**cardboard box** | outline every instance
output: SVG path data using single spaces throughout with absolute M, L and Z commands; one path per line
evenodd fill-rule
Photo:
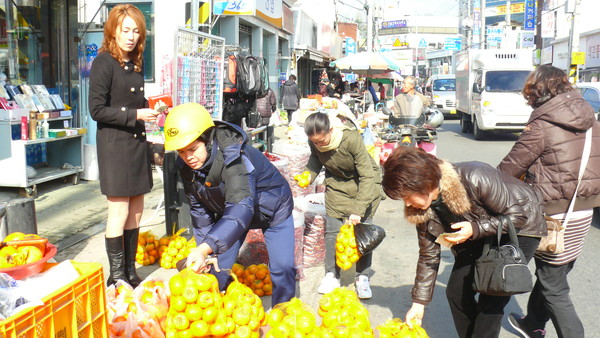
M 51 111 L 53 112 L 48 112 L 49 116 L 49 118 L 56 118 L 60 117 L 60 112 L 58 111 Z
M 35 116 L 36 114 L 36 119 L 41 120 L 47 119 L 50 118 L 50 114 L 46 112 L 44 113 L 36 113 Z
M 66 136 L 66 134 L 65 130 L 61 129 L 49 129 L 49 137 L 52 138 L 57 138 Z
M 68 110 L 62 110 L 64 111 L 60 111 L 60 117 L 65 117 L 72 116 L 72 111 Z
M 10 109 L 6 110 L 4 109 L 0 109 L 0 120 L 2 120 L 21 121 L 21 117 L 26 116 L 24 117 L 29 117 L 29 110 L 25 109 Z

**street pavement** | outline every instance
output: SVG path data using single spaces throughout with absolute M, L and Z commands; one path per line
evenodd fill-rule
M 59 252 L 54 259 L 61 261 L 68 259 L 84 262 L 98 262 L 102 264 L 107 278 L 108 265 L 104 245 L 104 227 L 106 216 L 106 199 L 99 193 L 98 181 L 82 181 L 77 185 L 56 181 L 39 185 L 36 206 L 38 233 L 59 246 Z M 410 292 L 414 279 L 418 248 L 415 228 L 403 220 L 403 206 L 401 202 L 387 199 L 382 202 L 373 222 L 385 228 L 387 236 L 373 254 L 371 285 L 374 298 L 362 301 L 370 313 L 373 328 L 391 318 L 402 318 L 411 305 Z M 597 282 L 598 268 L 598 253 L 596 249 L 600 246 L 600 223 L 597 219 L 589 234 L 582 254 L 570 276 L 572 297 L 589 337 L 600 337 L 600 324 L 597 320 L 600 309 L 598 302 L 600 287 Z M 438 156 L 454 162 L 477 159 L 482 156 L 482 160 L 495 166 L 511 147 L 517 137 L 502 135 L 483 142 L 474 141 L 471 136 L 460 136 L 457 121 L 447 121 L 440 131 Z M 444 249 L 433 301 L 426 309 L 423 325 L 431 337 L 457 337 L 445 295 L 445 286 L 454 261 L 451 252 Z M 164 195 L 160 175 L 155 172 L 153 189 L 146 197 L 141 231 L 151 230 L 157 237 L 165 234 L 164 209 L 155 209 Z M 324 266 L 303 269 L 304 278 L 297 283 L 297 296 L 316 312 L 320 295 L 315 291 L 324 273 Z M 143 277 L 150 276 L 167 279 L 174 274 L 176 270 L 167 270 L 154 265 L 138 268 L 139 274 Z M 513 312 L 526 312 L 527 295 L 520 295 L 513 298 L 505 310 L 506 314 Z M 354 272 L 353 268 L 342 273 L 342 285 L 353 288 Z M 505 317 L 500 337 L 513 337 L 517 334 L 509 325 Z M 12 194 L 17 191 L 3 188 L 0 192 L 0 197 Z M 553 327 L 549 323 L 547 337 L 557 337 Z M 283 138 L 284 128 L 276 128 L 276 135 Z M 266 308 L 270 307 L 270 297 L 262 297 Z

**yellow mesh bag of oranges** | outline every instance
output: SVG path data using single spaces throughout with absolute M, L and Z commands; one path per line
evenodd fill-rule
M 289 301 L 284 303 L 277 304 L 274 308 L 269 311 L 267 318 L 267 322 L 270 328 L 266 333 L 265 338 L 291 337 L 308 336 L 323 337 L 321 328 L 316 323 L 316 316 L 310 311 L 310 307 L 297 298 L 293 298 Z
M 354 233 L 354 225 L 349 223 L 344 223 L 340 228 L 340 230 L 336 238 L 336 263 L 342 270 L 347 270 L 351 267 L 353 263 L 357 262 L 361 255 L 359 251 L 358 251 L 356 239 Z

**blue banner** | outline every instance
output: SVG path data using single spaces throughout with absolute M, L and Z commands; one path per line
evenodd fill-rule
M 526 0 L 525 3 L 524 25 L 523 29 L 526 30 L 534 30 L 535 26 L 535 19 L 536 15 L 535 0 Z

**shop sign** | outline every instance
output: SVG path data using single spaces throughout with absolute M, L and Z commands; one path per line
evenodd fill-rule
M 526 0 L 525 5 L 524 25 L 523 29 L 526 30 L 534 30 L 535 26 L 535 18 L 536 14 L 535 1 L 533 0 Z
M 282 0 L 216 0 L 213 5 L 213 13 L 216 15 L 251 15 L 256 16 L 266 21 L 272 25 L 281 28 L 283 27 L 282 21 Z
M 278 83 L 280 87 L 281 86 L 286 82 L 287 78 L 287 73 L 285 72 L 280 72 L 279 75 L 279 79 Z
M 486 17 L 491 16 L 502 16 L 507 14 L 507 6 L 505 5 L 501 5 L 499 6 L 491 7 L 486 7 L 485 10 L 485 15 Z M 525 4 L 523 3 L 515 3 L 510 5 L 510 13 L 513 14 L 520 13 L 524 13 L 525 11 Z
M 553 45 L 551 45 L 546 47 L 541 50 L 540 60 L 540 64 L 544 65 L 545 64 L 552 64 L 553 60 Z
M 529 48 L 534 46 L 534 32 L 527 32 L 523 31 L 522 33 L 521 31 L 521 48 Z
M 587 37 L 586 42 L 586 60 L 585 62 L 586 68 L 596 67 L 600 67 L 600 33 L 592 36 Z
M 568 69 L 568 63 L 569 53 L 568 46 L 567 42 L 565 42 L 558 44 L 554 44 L 553 53 L 553 60 L 552 65 L 555 67 L 562 69 Z
M 391 21 L 383 21 L 381 25 L 381 29 L 397 28 L 402 27 L 407 27 L 407 20 L 395 20 Z
M 555 34 L 555 23 L 556 25 L 555 13 L 554 11 L 550 11 L 548 12 L 542 13 L 542 20 L 541 24 L 542 26 L 541 33 L 541 37 L 544 38 L 554 38 Z
M 583 65 L 585 62 L 585 52 L 572 52 L 571 55 L 571 64 L 574 65 Z

